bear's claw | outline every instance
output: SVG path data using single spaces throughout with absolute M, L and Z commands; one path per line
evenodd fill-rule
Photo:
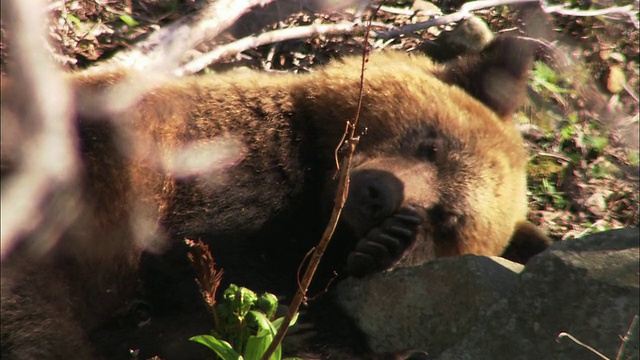
M 399 260 L 408 248 L 412 245 L 415 240 L 418 227 L 423 220 L 415 210 L 406 207 L 400 209 L 398 212 L 387 218 L 377 227 L 370 230 L 366 237 L 359 240 L 354 251 L 349 254 L 347 260 L 347 269 L 350 275 L 357 277 L 362 277 L 371 273 L 388 269 L 394 263 Z

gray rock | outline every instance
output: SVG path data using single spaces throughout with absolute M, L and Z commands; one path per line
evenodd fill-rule
M 437 355 L 467 336 L 469 332 L 478 322 L 481 312 L 507 296 L 516 284 L 517 275 L 523 266 L 501 258 L 467 255 L 458 257 L 438 259 L 422 265 L 398 269 L 363 279 L 347 279 L 338 285 L 336 293 L 337 302 L 347 313 L 352 315 L 359 327 L 368 337 L 368 343 L 375 352 L 397 352 L 409 349 L 423 349 L 428 351 L 430 355 Z
M 598 356 L 567 338 L 556 341 L 559 332 L 566 332 L 610 358 L 615 360 L 621 343 L 620 337 L 625 335 L 634 317 L 639 311 L 639 231 L 636 227 L 594 234 L 580 239 L 570 240 L 554 244 L 549 250 L 532 259 L 520 276 L 518 284 L 509 298 L 500 302 L 490 309 L 470 334 L 457 345 L 443 354 L 438 360 L 489 359 L 601 359 Z M 638 359 L 638 329 L 626 346 L 624 359 Z

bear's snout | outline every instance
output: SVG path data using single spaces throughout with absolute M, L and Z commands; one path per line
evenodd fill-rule
M 355 170 L 351 173 L 349 194 L 342 215 L 343 220 L 355 231 L 358 236 L 364 236 L 368 230 L 374 227 L 387 217 L 395 213 L 400 207 L 404 199 L 404 186 L 400 179 L 391 173 L 383 170 L 367 169 L 362 170 Z

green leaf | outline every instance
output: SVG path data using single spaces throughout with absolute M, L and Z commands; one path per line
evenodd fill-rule
M 545 64 L 541 62 L 536 62 L 533 73 L 534 75 L 534 86 L 539 93 L 542 87 L 553 93 L 562 94 L 573 93 L 574 91 L 570 89 L 566 89 L 558 86 L 560 79 L 556 72 L 552 68 Z
M 273 336 L 271 334 L 267 334 L 262 336 L 250 336 L 246 344 L 244 356 L 246 360 L 260 360 L 263 355 L 273 340 Z M 280 357 L 275 357 L 275 352 L 270 358 L 270 360 L 280 360 Z
M 258 331 L 256 335 L 261 336 L 264 334 L 270 334 L 274 337 L 277 330 L 274 326 L 262 312 L 254 310 L 249 311 L 254 317 L 258 326 Z
M 223 294 L 223 303 L 227 305 L 229 309 L 239 317 L 241 322 L 248 312 L 254 305 L 258 298 L 254 292 L 246 288 L 231 284 L 227 290 Z
M 71 14 L 66 14 L 66 18 L 71 21 L 77 26 L 80 26 L 81 24 L 81 23 L 80 19 L 75 16 Z
M 128 26 L 130 27 L 134 27 L 138 25 L 139 23 L 132 17 L 130 15 L 124 14 L 125 15 L 120 15 L 119 18 L 122 21 Z
M 607 137 L 599 136 L 586 136 L 585 139 L 589 146 L 595 150 L 599 153 L 602 153 L 609 143 Z
M 258 311 L 251 311 L 250 313 L 254 316 L 258 325 L 258 336 L 251 336 L 245 349 L 245 354 L 251 353 L 253 357 L 253 352 L 256 351 L 263 346 L 265 346 L 263 350 L 262 349 L 258 358 L 261 358 L 264 353 L 275 337 L 277 330 L 275 323 L 279 321 L 280 325 L 282 322 L 282 317 L 272 323 L 267 318 L 264 314 Z M 282 346 L 279 344 L 269 360 L 280 360 L 282 357 Z M 251 349 L 250 344 L 252 337 L 254 344 Z
M 272 322 L 273 326 L 278 330 L 279 330 L 281 325 L 282 325 L 284 318 L 285 317 L 280 317 Z M 288 325 L 290 326 L 294 325 L 296 322 L 298 318 L 298 313 L 296 313 L 292 319 L 290 324 Z
M 263 293 L 258 299 L 256 303 L 256 308 L 261 311 L 266 315 L 268 319 L 273 319 L 277 309 L 278 305 L 278 300 L 276 296 L 270 293 Z
M 189 340 L 199 343 L 206 346 L 211 349 L 219 356 L 224 360 L 243 360 L 243 357 L 234 350 L 228 342 L 216 339 L 214 336 L 208 335 L 200 335 L 189 338 Z
M 541 81 L 556 83 L 558 79 L 557 75 L 553 69 L 546 64 L 539 61 L 535 63 L 533 74 L 538 81 L 543 80 Z
M 252 336 L 247 343 L 245 354 L 245 358 L 248 360 L 260 360 L 270 345 L 273 341 L 273 336 L 269 335 L 265 336 L 259 336 L 261 337 Z M 282 360 L 282 346 L 278 345 L 273 353 L 269 358 L 269 360 Z
M 634 166 L 639 166 L 640 164 L 640 156 L 637 151 L 629 150 L 627 152 L 627 158 L 630 164 Z
M 569 89 L 562 88 L 559 86 L 550 82 L 548 82 L 542 79 L 536 79 L 537 82 L 545 88 L 553 93 L 560 94 L 565 94 L 572 93 L 573 91 Z
M 571 139 L 576 133 L 574 126 L 570 125 L 565 125 L 567 126 L 563 126 L 560 131 L 561 138 L 565 140 Z
M 579 120 L 578 117 L 577 113 L 571 113 L 567 116 L 568 122 L 574 125 L 578 123 Z

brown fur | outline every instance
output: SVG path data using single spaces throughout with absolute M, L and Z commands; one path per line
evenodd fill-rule
M 353 119 L 358 98 L 361 59 L 349 58 L 307 75 L 230 74 L 162 80 L 129 109 L 105 116 L 86 108 L 95 92 L 128 79 L 124 74 L 76 75 L 72 77 L 78 105 L 78 128 L 83 166 L 83 202 L 81 215 L 51 254 L 25 269 L 23 256 L 30 256 L 19 248 L 3 265 L 2 307 L 2 355 L 17 358 L 36 358 L 34 347 L 40 349 L 37 358 L 84 358 L 89 353 L 81 334 L 97 328 L 137 286 L 139 259 L 146 237 L 161 235 L 173 239 L 206 234 L 231 279 L 235 263 L 243 269 L 265 261 L 258 278 L 288 262 L 291 272 L 316 240 L 327 218 L 321 208 L 330 206 L 334 172 L 334 150 L 342 136 L 346 120 Z M 420 56 L 392 53 L 372 54 L 367 66 L 363 105 L 358 132 L 363 132 L 352 175 L 366 186 L 380 183 L 389 193 L 380 205 L 390 209 L 374 219 L 362 218 L 356 190 L 346 206 L 345 231 L 334 240 L 329 258 L 341 266 L 360 239 L 358 255 L 366 254 L 364 269 L 358 261 L 352 263 L 366 274 L 372 270 L 422 262 L 435 257 L 469 253 L 499 256 L 518 233 L 527 215 L 525 164 L 527 158 L 520 135 L 508 120 L 524 90 L 529 59 L 526 47 L 499 38 L 486 53 L 462 59 L 445 67 Z M 244 144 L 243 160 L 225 171 L 181 178 L 159 165 L 157 157 L 191 143 L 223 138 L 230 136 Z M 371 243 L 383 240 L 371 230 L 387 231 L 384 218 L 413 233 L 410 243 L 402 245 L 401 256 L 390 255 L 395 249 L 384 250 L 389 262 L 370 261 Z M 403 224 L 392 217 L 403 210 L 422 219 L 420 226 Z M 141 218 L 159 224 L 160 232 L 145 234 L 136 229 Z M 424 159 L 417 155 L 426 134 L 433 134 Z M 3 114 L 12 110 L 3 88 Z M 59 324 L 53 333 L 42 324 Z M 542 234 L 533 234 L 544 244 L 548 242 Z M 30 319 L 23 312 L 42 312 Z M 267 281 L 257 280 L 258 286 L 270 287 Z M 395 192 L 389 183 L 399 183 Z

